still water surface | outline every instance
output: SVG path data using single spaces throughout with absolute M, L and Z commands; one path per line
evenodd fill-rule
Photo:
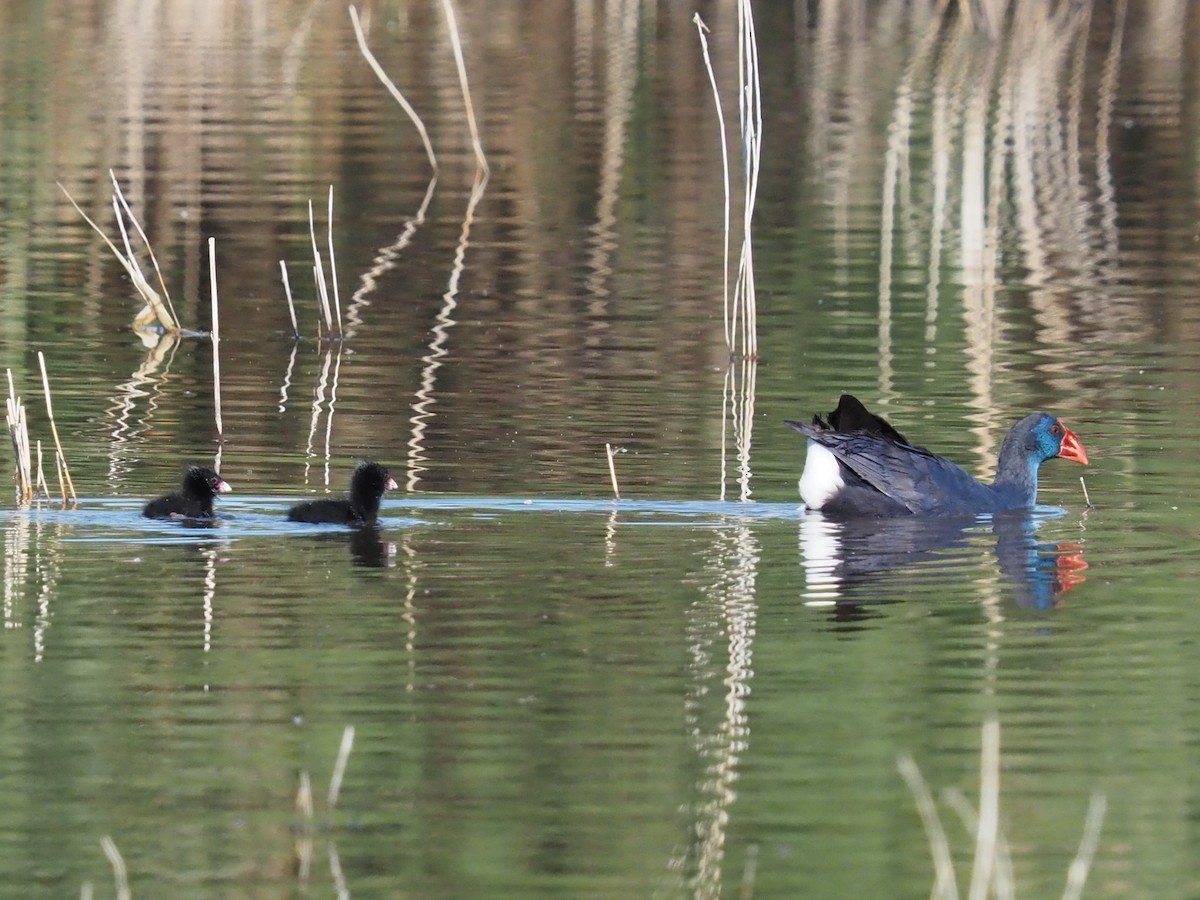
M 369 44 L 426 121 L 442 167 L 435 182 L 414 130 L 360 57 L 343 7 L 329 3 L 139 4 L 10 3 L 0 10 L 0 354 L 27 402 L 32 436 L 49 442 L 35 354 L 44 351 L 80 508 L 46 500 L 3 509 L 4 627 L 0 648 L 0 896 L 113 894 L 105 835 L 124 856 L 134 896 L 623 897 L 926 897 L 934 879 L 928 840 L 897 760 L 910 755 L 935 795 L 964 893 L 975 845 L 955 810 L 956 794 L 978 807 L 985 722 L 1000 724 L 1000 818 L 1017 897 L 1060 896 L 1094 797 L 1107 804 L 1084 895 L 1159 898 L 1199 894 L 1197 748 L 1200 744 L 1194 423 L 1200 387 L 1193 52 L 1186 10 L 1162 2 L 1127 20 L 1125 4 L 1023 5 L 995 41 L 920 4 L 764 4 L 758 9 L 766 139 L 756 224 L 760 361 L 730 370 L 721 317 L 721 151 L 691 9 L 672 4 L 456 3 L 491 179 L 478 186 L 453 56 L 437 4 L 364 6 Z M 913 437 L 987 477 L 1008 424 L 1034 408 L 1057 412 L 1083 440 L 1093 465 L 1046 464 L 1036 512 L 998 521 L 844 525 L 803 513 L 795 493 L 803 442 L 780 422 L 827 409 L 851 390 Z M 112 236 L 110 167 L 150 235 L 184 326 L 210 327 L 207 237 L 217 237 L 225 443 L 215 444 L 210 341 L 141 338 L 129 329 L 138 305 L 125 274 L 58 191 L 58 180 Z M 342 490 L 356 458 L 385 461 L 402 488 L 385 501 L 380 529 L 356 534 L 283 522 L 289 501 Z M 140 504 L 216 454 L 232 487 L 213 528 L 144 521 Z M 322 239 L 331 184 L 344 340 L 318 341 L 307 202 Z M 733 6 L 700 4 L 729 111 L 738 50 Z M 355 738 L 335 809 L 323 799 L 346 725 Z M 294 342 L 278 270 L 290 268 L 302 338 Z M 303 772 L 314 784 L 313 822 L 294 806 Z M 622 500 L 612 500 L 604 443 L 613 444 Z

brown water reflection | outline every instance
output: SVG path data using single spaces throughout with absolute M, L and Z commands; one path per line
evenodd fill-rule
M 989 25 L 963 15 L 1004 5 L 840 1 L 758 5 L 765 138 L 755 226 L 760 358 L 731 367 L 723 326 L 721 145 L 691 9 L 668 3 L 455 2 L 490 179 L 479 179 L 441 4 L 363 4 L 365 40 L 427 124 L 440 167 L 434 180 L 418 134 L 361 57 L 344 6 L 317 2 L 61 2 L 0 4 L 0 353 L 24 394 L 36 392 L 36 351 L 45 350 L 65 449 L 84 504 L 75 514 L 42 506 L 6 514 L 0 749 L 0 883 L 67 893 L 108 876 L 97 840 L 110 832 L 129 862 L 136 895 L 288 893 L 306 886 L 425 896 L 734 895 L 859 897 L 925 893 L 931 881 L 925 838 L 894 761 L 909 752 L 931 782 L 973 793 L 980 722 L 1004 722 L 1004 806 L 1024 830 L 1011 847 L 1020 896 L 1058 893 L 1090 794 L 1110 799 L 1093 880 L 1097 892 L 1156 898 L 1200 882 L 1188 852 L 1197 800 L 1186 777 L 1200 729 L 1194 667 L 1195 417 L 1200 373 L 1195 214 L 1194 4 L 1013 2 Z M 1061 413 L 1093 451 L 1087 513 L 1075 482 L 1048 471 L 1041 498 L 1071 512 L 1010 531 L 976 524 L 942 535 L 839 531 L 839 562 L 824 570 L 795 504 L 801 449 L 779 421 L 818 410 L 844 390 L 883 406 L 923 443 L 988 473 L 1008 423 L 1035 407 Z M 213 442 L 211 344 L 194 335 L 142 341 L 128 329 L 139 304 L 118 265 L 57 191 L 61 181 L 99 223 L 109 222 L 110 167 L 146 227 L 186 328 L 209 327 L 206 238 L 219 243 L 225 444 Z M 340 488 L 362 455 L 385 459 L 406 489 L 375 534 L 294 533 L 278 522 L 287 501 Z M 359 732 L 328 863 L 318 841 L 305 879 L 296 879 L 291 807 L 298 771 L 326 772 L 347 719 Z M 139 500 L 216 453 L 234 487 L 226 521 L 203 533 L 137 522 Z M 322 206 L 332 184 L 343 340 L 319 339 L 307 204 Z M 727 111 L 736 107 L 736 4 L 700 2 Z M 610 504 L 604 444 L 617 446 L 622 503 Z M 844 600 L 833 612 L 804 604 L 834 576 Z M 296 341 L 279 277 L 283 260 L 298 301 Z M 30 402 L 31 431 L 44 438 L 46 422 Z

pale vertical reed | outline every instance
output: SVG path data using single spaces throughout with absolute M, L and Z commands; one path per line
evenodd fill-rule
M 732 337 L 730 323 L 729 290 L 730 225 L 731 193 L 730 185 L 728 144 L 724 114 L 706 36 L 710 31 L 697 12 L 692 19 L 698 30 L 705 65 L 713 93 L 719 128 L 719 135 L 722 154 L 723 195 L 724 199 L 723 246 L 723 317 L 727 347 L 732 351 Z
M 478 165 L 486 179 L 490 174 L 490 169 L 486 160 L 480 139 L 466 73 L 459 31 L 451 0 L 442 0 L 442 4 L 447 20 L 453 50 L 464 100 L 472 142 Z
M 315 220 L 312 201 L 310 200 L 308 205 L 310 228 L 310 235 L 314 258 L 313 274 L 321 311 L 326 322 L 327 334 L 331 337 L 334 333 L 334 322 L 326 285 L 324 269 L 316 237 Z
M 332 284 L 334 304 L 338 333 L 342 335 L 342 318 L 334 249 L 333 228 L 333 187 L 331 183 L 328 194 L 327 231 L 327 239 L 330 267 L 330 280 Z
M 613 490 L 614 498 L 620 501 L 620 495 L 614 459 L 615 452 L 619 452 L 619 448 L 614 448 L 611 444 L 606 442 L 605 446 L 610 477 Z
M 293 332 L 293 337 L 298 340 L 300 336 L 289 279 L 286 263 L 283 259 L 279 261 L 282 280 L 288 305 L 289 314 Z
M 15 476 L 17 482 L 18 502 L 27 503 L 32 499 L 33 489 L 31 475 L 31 465 L 28 432 L 24 406 L 16 393 L 11 369 L 7 369 L 9 393 L 6 403 L 7 409 L 7 422 L 13 447 L 16 467 Z
M 77 503 L 77 497 L 62 448 L 52 408 L 51 395 L 47 372 L 43 352 L 38 350 L 39 364 L 43 383 L 46 408 L 55 445 L 55 452 L 56 468 L 64 504 L 68 502 L 68 491 L 70 495 L 70 503 Z
M 431 168 L 436 172 L 438 165 L 427 130 L 419 115 L 387 75 L 375 57 L 368 48 L 356 8 L 350 4 L 349 11 L 360 51 L 378 78 L 382 82 L 412 121 L 417 129 L 423 142 Z
M 756 289 L 752 242 L 752 221 L 756 201 L 761 157 L 762 131 L 761 88 L 755 27 L 750 0 L 739 0 L 739 104 L 744 163 L 743 243 L 734 300 L 735 312 L 740 309 L 742 320 L 742 356 L 749 358 L 757 358 Z
M 752 238 L 752 225 L 760 170 L 762 133 L 761 90 L 755 25 L 749 0 L 738 0 L 738 70 L 739 124 L 742 152 L 741 170 L 743 183 L 742 242 L 732 300 L 729 287 L 731 213 L 730 164 L 723 107 L 706 36 L 711 32 L 697 13 L 694 18 L 717 114 L 721 144 L 724 193 L 722 306 L 725 344 L 730 357 L 722 398 L 721 464 L 719 482 L 719 498 L 724 501 L 726 493 L 726 421 L 731 412 L 738 460 L 739 499 L 745 503 L 751 499 L 751 452 L 755 402 L 757 349 L 756 295 Z M 737 359 L 743 364 L 735 368 Z
M 208 242 L 210 266 L 211 317 L 212 321 L 211 334 L 213 365 L 214 411 L 218 440 L 223 442 L 224 438 L 221 404 L 220 373 L 219 344 L 219 323 L 215 247 L 215 238 L 209 237 Z

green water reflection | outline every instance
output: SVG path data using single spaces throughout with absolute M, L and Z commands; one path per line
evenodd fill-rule
M 705 897 L 924 897 L 935 880 L 927 838 L 896 760 L 908 753 L 934 791 L 964 893 L 975 847 L 943 788 L 978 804 L 983 723 L 1000 723 L 999 809 L 1017 896 L 1060 896 L 1093 795 L 1108 803 L 1084 896 L 1161 897 L 1197 894 L 1195 609 L 1197 340 L 1192 13 L 1185 3 L 1009 3 L 1001 22 L 967 21 L 983 4 L 759 4 L 765 143 L 755 231 L 760 359 L 730 368 L 722 324 L 722 157 L 692 11 L 669 5 L 456 3 L 491 180 L 478 182 L 446 25 L 437 4 L 364 5 L 368 44 L 426 121 L 441 164 L 434 182 L 416 132 L 361 58 L 342 6 L 281 0 L 228 8 L 53 0 L 0 4 L 0 354 L 26 404 L 32 436 L 49 442 L 36 354 L 44 351 L 81 508 L 5 509 L 0 718 L 0 896 L 112 891 L 105 835 L 124 856 L 134 896 Z M 795 491 L 804 445 L 781 421 L 824 410 L 851 390 L 914 438 L 986 476 L 1009 423 L 1034 408 L 1059 413 L 1089 448 L 1088 509 L 1074 469 L 1043 468 L 1040 512 L 1016 521 L 860 528 L 802 516 Z M 214 442 L 212 346 L 205 336 L 140 340 L 128 327 L 140 305 L 121 267 L 60 194 L 59 181 L 113 238 L 110 167 L 145 226 L 184 326 L 210 327 L 207 237 L 218 239 L 224 444 Z M 283 523 L 287 503 L 340 490 L 360 456 L 386 462 L 403 489 L 387 501 L 380 531 L 351 535 Z M 183 464 L 215 461 L 233 486 L 212 529 L 142 521 L 141 501 L 176 484 Z M 344 339 L 320 338 L 307 203 L 323 241 L 330 184 Z M 733 4 L 701 4 L 720 87 L 732 109 L 738 47 Z M 321 802 L 345 726 L 356 734 L 336 809 Z M 314 783 L 314 824 L 294 807 L 302 772 Z M 293 340 L 279 262 L 290 269 L 301 341 Z M 613 445 L 622 501 L 612 502 L 605 443 Z

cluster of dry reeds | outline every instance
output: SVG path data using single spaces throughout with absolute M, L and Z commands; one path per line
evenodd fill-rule
M 184 332 L 176 315 L 160 267 L 145 232 L 125 198 L 114 172 L 109 171 L 113 186 L 112 207 L 120 234 L 121 250 L 82 209 L 63 185 L 58 185 L 77 212 L 102 239 L 126 271 L 145 305 L 132 322 L 136 331 L 156 330 L 158 334 L 204 336 L 199 332 Z M 328 266 L 318 243 L 313 203 L 309 203 L 310 236 L 313 252 L 313 275 L 318 303 L 317 340 L 339 341 L 345 333 L 333 238 L 333 185 L 328 192 L 327 240 Z M 450 0 L 442 0 L 462 89 L 471 137 L 479 168 L 468 216 L 469 223 L 489 173 L 470 95 L 455 14 Z M 415 123 L 424 142 L 434 176 L 417 220 L 422 220 L 436 181 L 437 161 L 426 128 L 416 112 L 393 83 L 368 48 L 358 10 L 351 5 L 348 13 L 364 58 Z M 219 346 L 220 338 L 214 238 L 209 240 L 212 322 L 210 337 L 213 349 L 214 416 L 219 446 L 224 437 L 221 403 Z M 31 496 L 32 490 L 26 486 L 36 481 L 26 474 L 31 467 L 23 413 L 14 395 L 10 405 L 10 420 L 22 496 Z M 301 335 L 286 261 L 279 261 L 293 337 L 298 341 Z M 153 264 L 159 288 L 152 287 L 137 259 L 127 221 Z M 355 294 L 355 303 L 360 303 L 369 286 Z M 69 483 L 60 451 L 56 457 Z M 217 465 L 219 469 L 220 450 L 218 446 Z M 431 397 L 418 400 L 427 404 Z
M 9 393 L 6 403 L 7 409 L 7 420 L 16 463 L 15 472 L 18 503 L 29 504 L 38 493 L 49 499 L 51 493 L 44 475 L 42 445 L 40 438 L 36 443 L 36 475 L 33 469 L 34 453 L 31 448 L 25 406 L 16 392 L 12 370 L 7 369 Z M 47 416 L 50 425 L 55 447 L 55 466 L 60 492 L 64 505 L 77 503 L 77 497 L 62 448 L 54 417 L 48 376 L 43 352 L 39 351 L 38 356 Z
M 732 422 L 736 452 L 739 499 L 744 502 L 751 499 L 750 453 L 755 404 L 758 348 L 756 293 L 752 236 L 752 224 L 761 162 L 762 130 L 761 90 L 757 42 L 753 12 L 749 0 L 738 0 L 738 60 L 739 136 L 743 159 L 737 169 L 743 176 L 742 193 L 741 248 L 733 289 L 730 295 L 731 191 L 729 151 L 724 110 L 707 42 L 708 28 L 698 14 L 694 16 L 716 109 L 722 154 L 724 199 L 723 290 L 724 337 L 730 360 L 725 377 L 722 399 L 722 442 L 718 497 L 724 501 L 727 481 L 727 425 Z

